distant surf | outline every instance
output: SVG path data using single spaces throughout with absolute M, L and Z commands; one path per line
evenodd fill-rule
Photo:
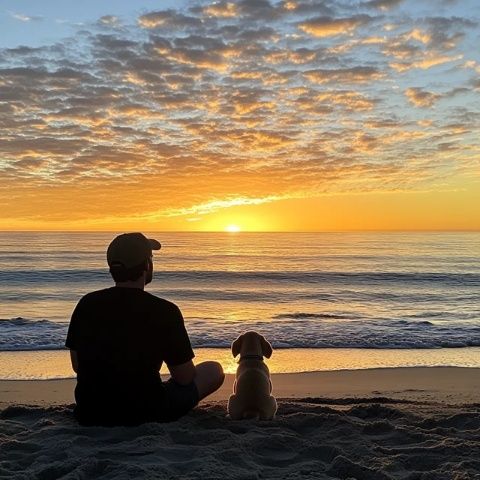
M 419 349 L 472 347 L 480 346 L 480 326 L 466 322 L 456 322 L 453 326 L 443 322 L 435 323 L 431 321 L 418 319 L 361 319 L 357 316 L 345 314 L 317 314 L 296 312 L 291 314 L 277 315 L 275 319 L 221 323 L 220 319 L 187 319 L 186 323 L 193 347 L 228 348 L 233 340 L 243 331 L 252 329 L 264 334 L 277 349 L 288 348 L 355 348 L 388 349 L 410 348 Z M 44 320 L 30 320 L 19 317 L 11 319 L 0 319 L 0 351 L 51 350 L 63 349 L 69 323 Z
M 162 250 L 155 254 L 154 281 L 146 287 L 148 292 L 176 303 L 181 308 L 193 347 L 227 348 L 241 331 L 255 329 L 264 334 L 277 349 L 313 348 L 410 349 L 438 349 L 480 346 L 480 233 L 244 233 L 237 234 L 207 233 L 156 233 L 155 237 L 162 241 Z M 0 319 L 0 351 L 55 350 L 63 348 L 70 316 L 78 300 L 89 291 L 111 287 L 113 283 L 106 266 L 105 249 L 114 235 L 110 233 L 0 232 Z

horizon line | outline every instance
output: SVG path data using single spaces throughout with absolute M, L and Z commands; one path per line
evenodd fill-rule
M 242 230 L 233 232 L 224 230 L 158 230 L 140 229 L 143 231 L 158 233 L 186 233 L 190 234 L 195 233 L 221 233 L 233 235 L 252 233 L 286 233 L 290 234 L 301 233 L 480 233 L 480 228 L 476 229 L 356 229 L 334 230 Z M 115 233 L 126 229 L 87 230 L 49 229 L 37 230 L 26 229 L 24 230 L 0 230 L 0 233 Z M 131 232 L 140 230 L 128 229 Z

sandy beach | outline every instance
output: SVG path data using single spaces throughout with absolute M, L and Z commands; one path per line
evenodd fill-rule
M 226 400 L 231 390 L 233 375 L 228 375 L 221 390 L 203 402 L 189 416 L 170 424 L 148 424 L 127 428 L 79 427 L 72 417 L 74 380 L 16 381 L 0 381 L 0 443 L 1 447 L 0 478 L 19 479 L 111 479 L 155 478 L 208 479 L 349 479 L 366 480 L 403 479 L 468 480 L 480 478 L 480 371 L 476 369 L 443 367 L 439 368 L 402 368 L 273 375 L 274 393 L 279 400 L 277 419 L 270 422 L 229 420 L 226 416 Z
M 391 368 L 276 374 L 271 374 L 274 387 L 274 395 L 279 398 L 325 397 L 329 398 L 348 397 L 386 397 L 403 400 L 426 401 L 446 403 L 474 403 L 479 401 L 480 389 L 480 369 L 472 368 L 440 367 Z M 40 380 L 34 381 L 0 380 L 0 408 L 15 404 L 38 405 L 55 405 L 70 404 L 74 402 L 73 393 L 76 381 L 72 378 L 63 380 Z M 223 386 L 206 400 L 209 401 L 222 401 L 227 400 L 232 391 L 234 375 L 227 374 Z M 161 378 L 167 379 L 168 375 Z

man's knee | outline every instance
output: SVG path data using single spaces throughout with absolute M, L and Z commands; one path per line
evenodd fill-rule
M 222 365 L 218 362 L 214 361 L 208 361 L 203 363 L 206 372 L 209 378 L 216 384 L 218 384 L 218 389 L 222 385 L 224 380 L 225 376 Z
M 207 361 L 196 365 L 197 373 L 195 381 L 201 397 L 203 397 L 215 391 L 220 388 L 224 381 L 225 375 L 222 367 L 220 363 L 215 361 Z
M 216 379 L 218 384 L 217 388 L 221 388 L 219 387 L 223 384 L 225 377 L 225 376 L 222 365 L 218 362 L 213 361 L 212 364 L 212 376 Z

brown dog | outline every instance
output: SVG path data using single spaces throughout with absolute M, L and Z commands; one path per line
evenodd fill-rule
M 235 420 L 246 418 L 256 418 L 264 420 L 273 418 L 277 410 L 277 402 L 271 394 L 272 386 L 268 367 L 263 361 L 263 356 L 270 358 L 272 354 L 272 348 L 269 342 L 261 335 L 254 331 L 249 331 L 238 337 L 232 344 L 232 353 L 234 357 L 240 354 L 234 387 L 234 393 L 230 396 L 227 409 L 231 418 Z

